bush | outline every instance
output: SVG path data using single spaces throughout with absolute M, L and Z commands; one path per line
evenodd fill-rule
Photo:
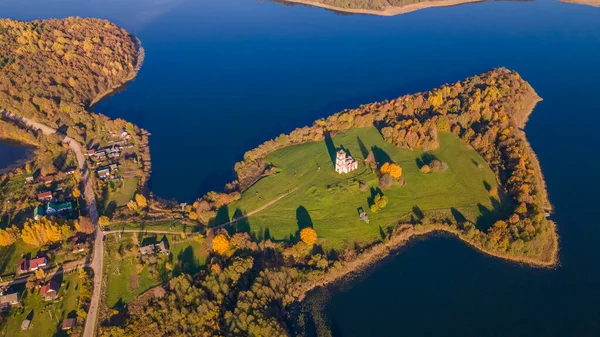
M 423 165 L 420 170 L 423 173 L 430 173 L 431 171 L 431 169 L 429 165 Z
M 379 180 L 379 184 L 382 189 L 385 190 L 391 187 L 393 183 L 393 177 L 389 174 L 385 174 L 381 176 Z
M 445 163 L 439 160 L 436 159 L 432 161 L 431 162 L 429 165 L 431 172 L 442 172 L 447 170 L 448 169 L 448 165 Z

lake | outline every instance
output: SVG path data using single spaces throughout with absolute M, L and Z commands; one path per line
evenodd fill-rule
M 153 166 L 151 190 L 160 197 L 191 201 L 212 189 L 220 190 L 233 176 L 232 167 L 247 150 L 268 139 L 345 108 L 431 88 L 503 65 L 519 72 L 545 100 L 537 106 L 526 127 L 526 133 L 541 162 L 561 239 L 560 266 L 551 271 L 529 268 L 484 256 L 451 238 L 437 237 L 415 243 L 365 277 L 338 291 L 334 291 L 325 310 L 335 336 L 459 335 L 465 336 L 600 336 L 600 255 L 597 242 L 600 235 L 600 222 L 595 215 L 600 184 L 596 175 L 600 162 L 597 128 L 600 123 L 600 105 L 596 102 L 600 83 L 600 8 L 544 0 L 531 2 L 499 1 L 429 9 L 394 17 L 347 15 L 305 6 L 285 6 L 270 1 L 246 0 L 130 0 L 5 0 L 0 3 L 1 16 L 25 20 L 74 15 L 107 18 L 138 36 L 146 49 L 146 61 L 137 79 L 121 92 L 98 103 L 96 112 L 129 120 L 150 131 Z M 7 150 L 0 148 L 1 158 Z
M 0 139 L 0 174 L 3 174 L 10 170 L 16 166 L 21 165 L 33 155 L 33 148 L 8 140 L 4 140 Z

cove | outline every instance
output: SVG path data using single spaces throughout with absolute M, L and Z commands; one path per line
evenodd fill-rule
M 194 1 L 186 0 L 153 2 L 141 1 L 10 0 L 0 3 L 1 16 L 25 20 L 76 15 L 106 18 L 139 36 L 146 50 L 146 61 L 137 79 L 121 92 L 97 104 L 95 111 L 132 121 L 153 133 L 150 141 L 153 162 L 152 191 L 160 197 L 192 200 L 232 179 L 232 165 L 241 158 L 243 152 L 272 137 L 342 109 L 431 88 L 503 65 L 521 73 L 544 100 L 538 104 L 525 130 L 542 166 L 561 239 L 560 266 L 553 270 L 537 270 L 486 257 L 451 238 L 433 238 L 411 244 L 397 256 L 331 298 L 331 304 L 324 310 L 334 335 L 348 336 L 443 335 L 503 336 L 540 335 L 549 336 L 598 335 L 600 264 L 597 242 L 600 232 L 595 211 L 600 185 L 595 173 L 600 164 L 596 131 L 600 118 L 600 107 L 594 102 L 600 83 L 600 9 L 546 0 L 530 2 L 488 2 L 454 7 L 429 9 L 389 18 L 360 15 L 340 15 L 323 9 L 249 0 Z

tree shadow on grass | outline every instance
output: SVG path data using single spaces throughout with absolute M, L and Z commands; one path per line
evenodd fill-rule
M 239 208 L 235 210 L 235 211 L 232 218 L 232 221 L 239 219 L 229 227 L 230 234 L 239 233 L 246 233 L 250 234 L 250 224 L 248 218 L 244 218 L 244 214 Z
M 172 277 L 176 277 L 182 274 L 186 274 L 193 275 L 197 273 L 200 269 L 200 265 L 191 246 L 189 246 L 186 248 L 177 255 L 177 260 L 173 269 Z
M 333 166 L 335 167 L 336 159 L 336 148 L 329 132 L 325 132 L 324 136 L 324 140 L 326 145 L 329 156 Z
M 427 152 L 423 154 L 422 153 L 421 157 L 417 158 L 416 161 L 417 166 L 419 169 L 423 167 L 425 165 L 430 165 L 433 160 L 437 160 L 438 159 L 435 155 L 430 152 Z
M 512 213 L 514 206 L 512 202 L 508 200 L 505 200 L 502 202 L 495 198 L 490 197 L 490 201 L 493 207 L 490 209 L 480 203 L 477 205 L 480 213 L 475 222 L 476 226 L 479 230 L 485 231 L 488 229 L 497 221 L 508 218 L 511 213 Z
M 218 209 L 217 213 L 213 221 L 212 225 L 215 226 L 221 225 L 229 222 L 230 221 L 229 212 L 228 206 L 227 205 Z
M 375 197 L 379 195 L 379 196 L 383 196 L 384 195 L 382 191 L 379 187 L 371 187 L 370 190 L 370 195 L 367 199 L 367 202 L 369 206 L 372 206 L 375 202 Z
M 297 221 L 298 229 L 295 235 L 296 236 L 294 236 L 290 234 L 290 242 L 295 242 L 299 240 L 300 240 L 300 231 L 305 228 L 314 228 L 313 224 L 312 219 L 309 213 L 305 207 L 301 206 L 297 208 L 296 213 L 296 217 Z
M 373 146 L 371 149 L 373 153 L 378 166 L 380 166 L 384 163 L 388 162 L 392 162 L 391 158 L 384 150 L 377 146 Z
M 363 158 L 364 159 L 366 159 L 368 157 L 369 151 L 365 145 L 360 138 L 361 137 L 357 137 L 357 142 L 359 146 L 360 151 Z

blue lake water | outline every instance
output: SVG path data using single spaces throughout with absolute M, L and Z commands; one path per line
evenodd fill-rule
M 6 141 L 0 139 L 0 174 L 4 174 L 6 171 L 10 171 L 15 166 L 27 159 L 33 154 L 32 152 L 33 148 L 19 144 L 12 141 Z
M 450 238 L 435 238 L 416 243 L 348 289 L 333 295 L 326 311 L 335 336 L 451 335 L 482 336 L 600 336 L 600 222 L 594 210 L 598 203 L 600 155 L 597 129 L 600 122 L 600 8 L 544 0 L 531 2 L 490 2 L 424 10 L 394 17 L 347 15 L 305 6 L 284 6 L 270 1 L 246 0 L 107 1 L 92 0 L 5 0 L 0 3 L 0 16 L 26 20 L 77 15 L 107 18 L 139 36 L 146 50 L 146 61 L 137 79 L 124 91 L 99 103 L 95 108 L 98 112 L 132 121 L 150 131 L 153 168 L 151 190 L 160 197 L 192 200 L 232 179 L 232 165 L 242 158 L 243 153 L 269 138 L 345 108 L 431 88 L 503 65 L 518 71 L 544 98 L 532 115 L 525 131 L 540 160 L 561 235 L 561 265 L 554 270 L 531 269 L 484 256 Z

